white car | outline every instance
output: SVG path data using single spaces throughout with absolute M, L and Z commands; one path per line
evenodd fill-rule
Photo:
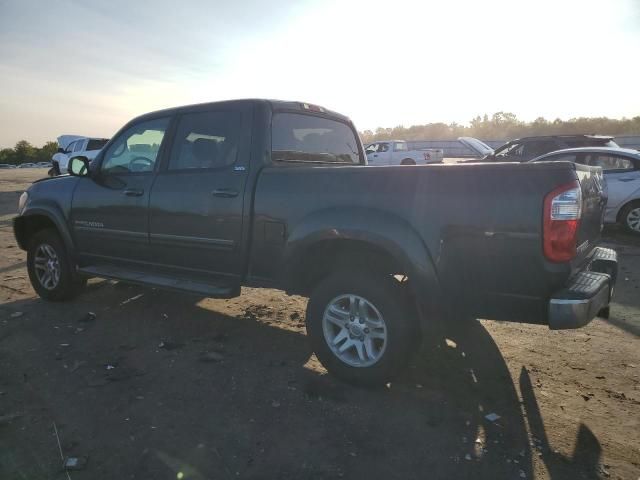
M 53 155 L 52 160 L 53 166 L 53 170 L 60 174 L 66 174 L 69 159 L 76 156 L 86 156 L 90 161 L 94 159 L 109 139 L 88 137 L 73 135 L 62 135 L 57 138 L 59 148 L 57 153 Z
M 565 149 L 549 153 L 536 158 L 530 161 L 568 161 L 593 166 L 600 166 L 603 170 L 603 174 L 606 184 L 608 198 L 604 218 L 605 223 L 619 223 L 629 232 L 636 235 L 640 235 L 640 152 L 632 149 L 605 147 L 583 147 L 579 148 Z
M 435 163 L 441 163 L 443 160 L 443 150 L 430 148 L 426 149 L 414 150 L 409 149 L 406 141 L 400 140 L 391 140 L 387 141 L 380 141 L 369 144 L 365 148 L 368 164 L 376 166 L 383 165 L 421 165 Z

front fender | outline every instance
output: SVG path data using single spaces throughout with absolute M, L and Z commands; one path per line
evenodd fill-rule
M 63 241 L 66 249 L 70 256 L 74 256 L 75 250 L 75 246 L 69 229 L 68 224 L 62 211 L 57 205 L 44 202 L 39 202 L 35 204 L 27 206 L 21 215 L 13 219 L 14 234 L 19 247 L 24 250 L 27 250 L 29 241 L 28 228 L 29 221 L 38 216 L 46 217 L 54 225 Z
M 318 242 L 334 240 L 351 240 L 366 243 L 387 252 L 404 267 L 409 276 L 412 292 L 418 300 L 438 296 L 440 288 L 434 263 L 426 245 L 413 227 L 405 220 L 395 215 L 379 210 L 355 207 L 351 208 L 340 207 L 326 209 L 312 213 L 294 226 L 289 233 L 284 252 L 285 265 L 290 266 L 286 270 L 296 265 L 309 249 Z

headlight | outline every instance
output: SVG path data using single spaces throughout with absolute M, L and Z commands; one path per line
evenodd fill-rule
M 19 199 L 18 206 L 18 214 L 22 214 L 28 200 L 28 192 L 24 191 L 26 192 L 23 192 Z

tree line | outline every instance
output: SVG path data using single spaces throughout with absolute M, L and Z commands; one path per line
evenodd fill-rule
M 374 131 L 366 130 L 360 133 L 363 142 L 368 143 L 373 141 L 394 139 L 405 140 L 454 140 L 462 136 L 476 137 L 483 140 L 508 140 L 527 136 L 573 134 L 599 134 L 616 136 L 627 135 L 640 135 L 640 115 L 632 118 L 612 119 L 605 117 L 583 117 L 566 120 L 557 119 L 550 121 L 540 117 L 531 122 L 519 121 L 515 114 L 507 112 L 498 112 L 491 115 L 477 116 L 470 121 L 468 126 L 455 123 L 432 123 L 407 127 L 399 126 L 392 128 L 378 128 Z
M 23 163 L 50 162 L 52 157 L 57 151 L 58 147 L 57 142 L 53 141 L 46 142 L 42 147 L 35 147 L 25 140 L 21 140 L 12 148 L 4 148 L 0 149 L 0 164 L 10 164 L 17 165 Z

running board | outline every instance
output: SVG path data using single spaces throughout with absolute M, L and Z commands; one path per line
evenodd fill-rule
M 154 274 L 134 271 L 110 265 L 92 265 L 79 268 L 78 273 L 88 276 L 110 279 L 147 286 L 201 295 L 213 298 L 233 298 L 240 295 L 240 285 L 220 285 L 172 277 L 164 275 Z

